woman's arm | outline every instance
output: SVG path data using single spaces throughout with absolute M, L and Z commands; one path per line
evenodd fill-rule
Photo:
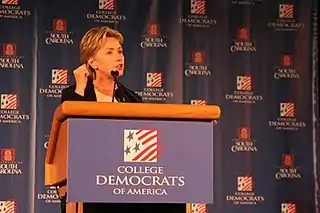
M 83 101 L 85 100 L 84 96 L 82 96 L 76 93 L 75 90 L 75 86 L 71 86 L 67 88 L 62 91 L 61 104 L 65 101 Z

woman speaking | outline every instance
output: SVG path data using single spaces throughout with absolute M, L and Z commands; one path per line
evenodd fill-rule
M 123 36 L 118 31 L 105 27 L 97 27 L 91 29 L 85 34 L 80 43 L 80 60 L 82 65 L 75 70 L 74 73 L 76 84 L 67 88 L 62 91 L 62 96 L 61 103 L 67 100 L 72 101 L 87 101 L 110 102 L 112 101 L 114 84 L 114 78 L 111 74 L 112 71 L 117 72 L 119 77 L 123 75 L 124 67 L 124 58 L 122 46 L 123 40 Z M 115 102 L 141 102 L 141 98 L 132 91 L 119 86 L 115 91 Z
M 114 95 L 114 102 L 141 102 L 141 98 L 132 91 L 121 86 L 118 86 L 114 93 L 114 78 L 111 74 L 112 71 L 118 73 L 118 76 L 122 76 L 124 69 L 124 58 L 122 45 L 123 41 L 123 37 L 119 31 L 106 27 L 96 27 L 91 29 L 85 34 L 80 43 L 80 54 L 81 66 L 74 70 L 74 73 L 76 84 L 67 88 L 62 91 L 62 96 L 61 103 L 65 101 L 87 101 L 108 102 L 112 102 Z M 161 213 L 185 213 L 186 211 L 185 204 L 149 204 L 137 203 L 84 203 L 83 206 L 84 213 Z M 61 198 L 61 212 L 66 213 L 66 193 Z

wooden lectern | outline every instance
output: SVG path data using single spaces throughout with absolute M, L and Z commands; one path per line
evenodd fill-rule
M 164 120 L 207 121 L 214 121 L 220 117 L 220 107 L 213 105 L 198 105 L 176 104 L 128 103 L 106 103 L 92 102 L 66 101 L 57 108 L 54 113 L 47 152 L 45 162 L 45 186 L 55 186 L 59 185 L 67 180 L 67 174 L 68 164 L 67 160 L 68 154 L 68 136 L 67 138 L 68 128 L 67 122 L 68 118 L 88 118 L 92 119 L 96 118 L 111 119 L 130 119 L 141 120 L 145 119 L 154 120 Z M 67 203 L 67 213 L 82 213 L 82 203 Z M 64 195 L 66 191 L 66 187 L 61 187 L 59 190 L 60 195 Z

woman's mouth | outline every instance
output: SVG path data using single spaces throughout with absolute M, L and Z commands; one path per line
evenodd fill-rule
M 120 64 L 116 66 L 116 69 L 121 70 L 123 69 L 123 64 Z

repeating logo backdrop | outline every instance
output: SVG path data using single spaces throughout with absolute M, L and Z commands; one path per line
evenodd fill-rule
M 71 1 L 51 1 L 1 0 L 0 5 L 0 103 L 0 147 L 1 151 L 0 174 L 0 209 L 15 209 L 19 213 L 50 213 L 59 212 L 59 201 L 55 188 L 44 187 L 44 160 L 53 111 L 60 104 L 61 90 L 74 83 L 72 72 L 79 64 L 78 44 L 83 35 L 90 27 L 105 25 L 112 27 L 123 33 L 126 65 L 125 74 L 121 81 L 141 95 L 145 102 L 219 105 L 222 110 L 222 116 L 215 126 L 214 142 L 215 160 L 214 170 L 215 204 L 207 206 L 210 213 L 223 212 L 288 212 L 293 213 L 314 212 L 317 204 L 315 176 L 316 167 L 314 163 L 315 136 L 313 105 L 313 70 L 317 70 L 317 61 L 310 60 L 318 51 L 312 45 L 317 39 L 312 40 L 312 0 L 282 0 L 209 0 L 131 0 L 82 0 L 75 3 Z M 192 203 L 191 207 L 196 213 L 205 210 L 205 205 Z

